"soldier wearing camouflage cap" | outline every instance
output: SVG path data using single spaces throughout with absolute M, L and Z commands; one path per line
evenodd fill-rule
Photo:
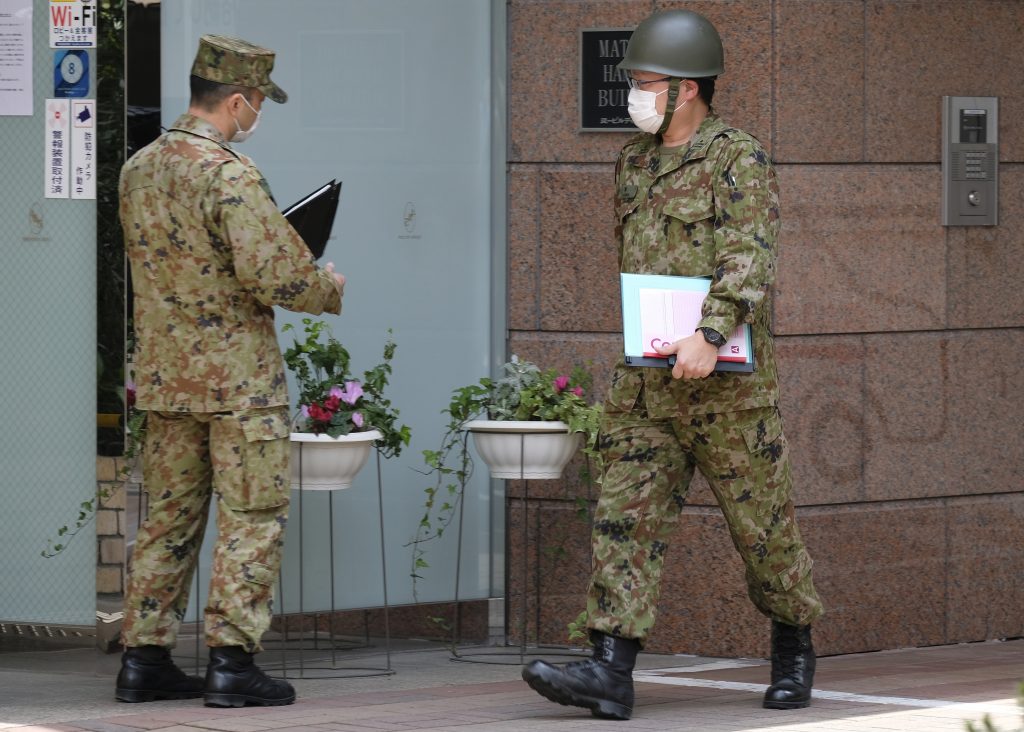
M 762 701 L 766 708 L 797 708 L 809 705 L 815 662 L 809 625 L 824 612 L 811 578 L 812 561 L 800 537 L 792 504 L 789 453 L 778 408 L 779 390 L 770 318 L 779 226 L 778 186 L 771 160 L 757 139 L 724 123 L 711 109 L 716 77 L 725 71 L 720 35 L 705 17 L 684 9 L 654 13 L 635 29 L 620 67 L 630 75 L 629 113 L 643 133 L 627 142 L 616 164 L 615 229 L 621 272 L 710 278 L 711 285 L 696 332 L 657 350 L 676 359 L 672 370 L 617 365 L 606 402 L 599 445 L 605 469 L 593 532 L 593 571 L 588 598 L 588 625 L 595 651 L 592 658 L 558 667 L 536 660 L 523 669 L 523 677 L 536 691 L 556 702 L 589 708 L 596 717 L 629 719 L 634 699 L 632 676 L 636 656 L 653 627 L 664 557 L 696 468 L 705 476 L 727 521 L 733 543 L 744 561 L 749 599 L 772 623 L 772 681 Z M 742 324 L 750 325 L 757 366 L 753 373 L 715 372 L 720 346 Z
M 138 531 L 125 600 L 122 668 L 116 683 L 116 699 L 128 702 L 204 697 L 208 706 L 289 705 L 296 695 L 288 682 L 267 677 L 253 662 L 270 619 L 272 594 L 281 558 L 290 492 L 289 402 L 283 363 L 276 337 L 273 306 L 314 314 L 340 312 L 345 279 L 330 264 L 320 269 L 302 240 L 273 203 L 267 183 L 251 160 L 230 146 L 251 136 L 260 120 L 264 98 L 283 104 L 288 96 L 270 77 L 275 57 L 272 51 L 234 37 L 203 35 L 190 75 L 191 106 L 163 135 L 129 159 L 120 173 L 120 212 L 133 279 L 137 407 L 147 412 L 142 476 L 148 497 L 148 517 Z M 204 623 L 210 661 L 205 679 L 186 676 L 171 659 L 214 492 L 218 497 L 218 533 Z

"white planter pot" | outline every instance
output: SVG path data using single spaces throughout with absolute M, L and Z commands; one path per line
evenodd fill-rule
M 377 429 L 334 437 L 304 433 L 291 433 L 291 488 L 306 490 L 336 490 L 350 487 L 353 479 L 367 461 L 374 441 L 383 437 Z
M 565 466 L 580 447 L 582 437 L 580 433 L 568 433 L 568 424 L 558 421 L 521 421 L 475 420 L 466 423 L 465 428 L 472 433 L 477 450 L 481 458 L 489 465 L 491 477 L 506 479 L 555 479 L 561 477 Z

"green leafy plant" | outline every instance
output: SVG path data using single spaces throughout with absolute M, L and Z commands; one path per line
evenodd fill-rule
M 335 438 L 356 431 L 379 430 L 383 436 L 378 442 L 382 455 L 390 457 L 399 455 L 403 446 L 409 445 L 411 434 L 408 426 L 398 424 L 399 412 L 384 395 L 392 370 L 391 362 L 397 347 L 390 335 L 384 349 L 382 362 L 363 373 L 362 379 L 354 378 L 350 372 L 350 355 L 323 321 L 303 318 L 305 341 L 295 340 L 293 346 L 284 352 L 284 362 L 295 375 L 299 391 L 298 399 L 299 409 L 294 421 L 294 431 L 328 435 Z M 294 330 L 290 324 L 283 327 L 284 331 Z
M 130 382 L 125 388 L 128 406 L 128 418 L 125 431 L 125 445 L 123 455 L 123 463 L 117 474 L 115 486 L 100 486 L 92 499 L 80 503 L 77 516 L 73 524 L 66 524 L 57 529 L 57 539 L 47 539 L 46 548 L 41 551 L 42 557 L 51 558 L 63 552 L 74 538 L 86 526 L 92 522 L 100 505 L 125 487 L 132 475 L 140 457 L 145 437 L 147 412 L 134 409 L 134 387 Z
M 584 645 L 590 645 L 589 632 L 587 627 L 588 615 L 587 610 L 584 610 L 572 621 L 567 625 L 568 633 L 568 640 L 570 644 L 577 643 Z
M 474 467 L 468 446 L 468 434 L 464 428 L 465 423 L 473 419 L 485 417 L 496 420 L 540 421 L 545 419 L 567 423 L 568 431 L 584 434 L 584 452 L 594 460 L 599 459 L 595 445 L 601 408 L 587 402 L 593 379 L 588 371 L 579 365 L 568 375 L 552 370 L 542 371 L 537 365 L 514 356 L 503 367 L 500 379 L 481 378 L 477 383 L 454 389 L 449 405 L 441 412 L 449 418 L 439 449 L 422 451 L 427 469 L 423 473 L 433 479 L 425 490 L 426 497 L 423 514 L 414 537 L 406 546 L 412 547 L 411 572 L 414 600 L 417 600 L 417 580 L 421 579 L 421 570 L 429 567 L 426 557 L 426 545 L 441 538 L 454 519 Z
M 965 722 L 966 732 L 999 732 L 999 727 L 998 729 L 987 714 L 982 720 L 979 726 L 972 722 Z M 1018 704 L 1022 709 L 1022 721 L 1024 721 L 1024 681 L 1018 687 Z M 1024 732 L 1024 726 L 1017 731 Z

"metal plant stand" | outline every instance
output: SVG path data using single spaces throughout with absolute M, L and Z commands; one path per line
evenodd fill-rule
M 519 479 L 523 486 L 521 501 L 522 518 L 521 609 L 519 621 L 519 646 L 517 651 L 482 649 L 478 646 L 463 646 L 459 644 L 461 615 L 458 611 L 465 497 L 463 496 L 459 511 L 455 581 L 455 616 L 450 661 L 504 665 L 523 665 L 527 657 L 563 658 L 562 663 L 587 656 L 582 650 L 574 650 L 568 646 L 546 645 L 535 645 L 528 653 L 527 633 L 529 562 L 528 542 L 529 538 L 528 504 L 529 492 L 529 480 L 524 476 L 525 458 L 525 433 L 520 433 L 520 444 Z M 538 538 L 534 560 L 534 590 L 537 598 L 535 623 L 539 636 L 541 587 L 540 576 L 540 525 L 538 520 L 537 530 Z M 506 509 L 505 516 L 505 565 L 505 597 L 509 598 L 510 558 L 510 538 L 508 514 Z M 588 500 L 592 484 L 589 478 L 589 462 L 588 458 Z M 506 616 L 506 644 L 508 635 L 508 620 Z
M 364 639 L 362 643 L 339 638 L 334 632 L 334 615 L 336 611 L 334 531 L 333 490 L 328 492 L 328 514 L 331 606 L 328 618 L 328 634 L 326 640 L 320 637 L 316 628 L 319 613 L 314 615 L 314 625 L 311 637 L 305 632 L 304 594 L 303 513 L 302 463 L 303 443 L 299 442 L 299 515 L 298 522 L 299 570 L 299 630 L 296 636 L 290 636 L 286 616 L 281 616 L 282 628 L 280 640 L 264 640 L 270 654 L 274 651 L 270 648 L 279 643 L 280 661 L 266 666 L 277 678 L 355 678 L 392 675 L 396 673 L 391 664 L 391 651 L 384 529 L 383 495 L 380 451 L 375 447 L 377 478 L 378 507 L 386 666 L 380 667 L 341 665 L 337 654 L 371 647 L 368 626 L 364 626 Z M 278 586 L 280 606 L 284 610 L 284 588 L 280 572 Z M 306 659 L 307 652 L 313 652 L 313 659 Z

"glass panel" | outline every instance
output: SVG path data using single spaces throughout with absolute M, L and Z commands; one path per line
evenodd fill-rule
M 352 355 L 357 372 L 377 363 L 390 326 L 398 346 L 390 395 L 413 430 L 413 442 L 400 459 L 383 463 L 384 507 L 390 603 L 412 603 L 409 542 L 422 514 L 428 479 L 421 475 L 423 450 L 438 447 L 451 390 L 490 374 L 491 169 L 491 4 L 477 0 L 244 0 L 184 0 L 162 6 L 162 120 L 166 127 L 187 107 L 187 75 L 201 33 L 235 35 L 272 48 L 278 53 L 273 79 L 291 95 L 285 106 L 266 101 L 259 131 L 239 149 L 255 159 L 281 205 L 291 204 L 331 177 L 344 182 L 334 233 L 324 257 L 349 277 L 343 316 L 327 318 Z M 371 460 L 350 489 L 334 495 L 337 608 L 381 605 L 376 470 Z M 481 464 L 469 490 L 462 561 L 461 599 L 488 597 L 490 586 L 490 483 Z M 305 610 L 329 607 L 326 496 L 306 493 L 304 500 Z M 454 592 L 455 530 L 430 549 L 419 601 L 449 600 Z M 297 610 L 298 496 L 293 496 L 285 563 L 285 610 Z M 279 311 L 278 324 L 299 323 L 302 316 Z M 209 577 L 209 540 L 200 569 L 205 584 Z
M 32 23 L 33 116 L 0 116 L 0 139 L 3 145 L 3 175 L 0 180 L 0 244 L 6 258 L 0 272 L 0 328 L 3 419 L 0 424 L 3 461 L 0 521 L 0 619 L 36 623 L 91 625 L 95 622 L 96 551 L 92 524 L 57 557 L 46 559 L 40 553 L 62 524 L 73 523 L 80 503 L 93 497 L 96 489 L 96 206 L 93 200 L 47 199 L 44 194 L 45 132 L 45 99 L 54 93 L 54 50 L 49 47 L 47 18 L 35 17 Z M 94 63 L 90 69 L 90 91 L 96 88 Z M 35 3 L 37 15 L 46 11 L 46 4 Z

